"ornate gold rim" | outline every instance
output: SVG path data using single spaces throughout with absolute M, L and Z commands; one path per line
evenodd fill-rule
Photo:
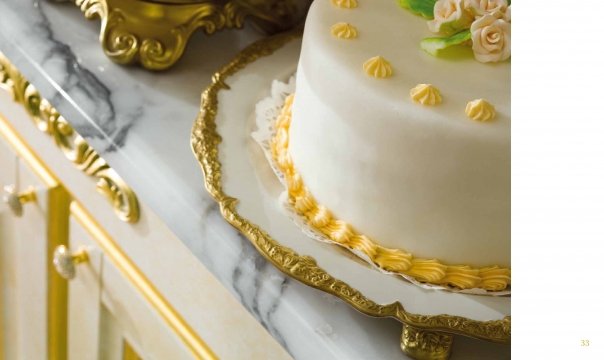
M 216 117 L 218 110 L 218 91 L 231 89 L 224 81 L 230 76 L 260 58 L 271 54 L 292 40 L 301 36 L 301 32 L 296 31 L 260 40 L 249 46 L 241 52 L 229 63 L 213 75 L 211 85 L 203 92 L 201 108 L 192 130 L 191 139 L 192 149 L 205 175 L 204 180 L 206 189 L 219 205 L 222 216 L 233 226 L 249 239 L 259 252 L 283 273 L 307 285 L 338 297 L 359 311 L 369 316 L 394 318 L 407 325 L 418 329 L 456 334 L 499 343 L 511 343 L 511 317 L 507 316 L 500 320 L 478 321 L 459 316 L 444 315 L 421 315 L 407 312 L 400 302 L 383 305 L 378 304 L 366 297 L 360 292 L 332 276 L 320 267 L 312 257 L 300 255 L 276 241 L 266 232 L 240 215 L 236 208 L 238 200 L 223 192 L 222 183 L 221 164 L 218 157 L 219 145 L 222 140 L 216 129 Z

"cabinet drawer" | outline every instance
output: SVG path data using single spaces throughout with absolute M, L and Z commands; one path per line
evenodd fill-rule
M 0 141 L 1 162 L 2 174 L 0 183 L 3 193 L 3 205 L 0 211 L 0 309 L 1 307 L 0 355 L 7 359 L 29 359 L 48 358 L 51 351 L 56 351 L 56 336 L 60 337 L 60 331 L 49 331 L 49 327 L 58 325 L 56 321 L 60 308 L 49 306 L 53 303 L 53 296 L 56 292 L 56 277 L 49 275 L 49 250 L 55 244 L 66 240 L 66 221 L 67 216 L 60 216 L 67 208 L 68 201 L 67 194 L 59 185 L 44 182 L 25 162 L 20 160 L 12 150 L 7 150 L 7 142 Z
M 64 340 L 65 336 L 65 284 L 60 277 L 49 271 L 51 264 L 51 251 L 56 245 L 67 242 L 67 225 L 70 196 L 29 147 L 4 116 L 0 115 L 0 190 L 6 200 L 0 209 L 0 358 L 13 359 L 63 359 L 65 354 Z M 11 191 L 4 191 L 4 186 L 8 186 Z
M 18 251 L 16 237 L 17 230 L 14 221 L 14 216 L 7 205 L 3 201 L 0 205 L 0 359 L 7 359 L 16 358 L 17 352 L 18 335 L 17 316 L 16 308 L 18 303 L 17 288 L 16 255 Z M 0 192 L 6 187 L 16 183 L 18 168 L 18 159 L 16 155 L 0 137 Z
M 119 268 L 121 264 L 115 264 L 114 259 L 103 252 L 99 245 L 98 239 L 93 238 L 96 229 L 85 229 L 79 222 L 72 218 L 70 222 L 70 252 L 76 256 L 86 253 L 86 260 L 75 267 L 75 275 L 69 283 L 68 334 L 68 359 L 100 359 L 115 360 L 127 358 L 154 359 L 194 359 L 193 355 L 181 340 Z
M 70 233 L 69 250 L 73 253 L 84 252 L 88 260 L 75 266 L 75 276 L 68 282 L 67 335 L 67 349 L 68 359 L 97 359 L 100 349 L 100 339 L 99 335 L 101 286 L 102 282 L 101 276 L 103 259 L 103 255 L 95 243 L 83 229 L 71 218 L 69 223 Z

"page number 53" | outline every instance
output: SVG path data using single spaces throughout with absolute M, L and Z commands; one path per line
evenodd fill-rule
M 590 345 L 590 341 L 587 339 L 581 339 L 580 342 L 580 346 L 585 347 L 591 346 Z

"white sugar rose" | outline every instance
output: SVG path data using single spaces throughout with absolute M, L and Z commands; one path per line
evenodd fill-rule
M 470 29 L 473 44 L 472 48 L 476 59 L 481 62 L 495 62 L 507 60 L 511 55 L 511 24 L 503 19 L 499 19 L 491 15 L 484 15 L 473 22 Z
M 464 4 L 464 0 L 438 0 L 434 6 L 434 19 L 428 22 L 428 27 L 432 32 L 445 34 L 452 34 L 460 30 L 468 29 L 474 18 L 472 14 L 465 9 Z
M 503 17 L 506 12 L 508 5 L 507 0 L 464 0 L 464 7 L 468 12 L 472 13 L 475 17 L 479 17 L 485 15 L 492 15 L 498 18 Z

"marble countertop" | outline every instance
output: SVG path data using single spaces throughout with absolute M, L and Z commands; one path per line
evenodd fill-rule
M 293 357 L 300 359 L 404 359 L 399 346 L 401 326 L 395 320 L 371 318 L 359 313 L 338 299 L 303 285 L 286 277 L 261 257 L 248 241 L 223 220 L 216 205 L 204 189 L 202 173 L 192 153 L 189 143 L 191 128 L 198 112 L 201 92 L 210 82 L 211 75 L 244 47 L 261 36 L 251 29 L 239 31 L 223 31 L 209 37 L 199 32 L 194 35 L 182 59 L 169 71 L 154 73 L 135 67 L 124 67 L 111 62 L 103 53 L 98 41 L 99 21 L 87 21 L 76 7 L 70 4 L 31 0 L 3 0 L 0 4 L 0 49 L 59 111 L 88 142 L 122 177 L 135 191 L 140 201 L 153 210 L 223 284 Z M 461 353 L 464 348 L 475 347 L 479 342 L 467 339 L 455 343 L 454 352 Z

